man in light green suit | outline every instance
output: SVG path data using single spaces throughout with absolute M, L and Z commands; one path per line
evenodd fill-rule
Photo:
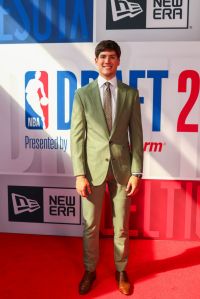
M 129 214 L 131 197 L 137 192 L 142 174 L 143 166 L 143 139 L 139 98 L 138 91 L 121 82 L 116 79 L 116 72 L 120 62 L 121 49 L 116 42 L 110 40 L 101 41 L 96 47 L 95 52 L 95 62 L 99 72 L 98 79 L 84 87 L 77 90 L 74 101 L 71 125 L 71 152 L 77 192 L 82 196 L 82 204 L 84 224 L 83 242 L 84 252 L 84 260 L 85 272 L 79 286 L 79 294 L 85 294 L 90 291 L 92 284 L 96 277 L 96 270 L 99 254 L 99 229 L 102 203 L 104 196 L 106 185 L 107 184 L 110 195 L 112 207 L 114 232 L 114 255 L 116 270 L 116 279 L 118 283 L 119 290 L 126 295 L 130 294 L 131 290 L 131 285 L 125 270 L 127 264 L 129 251 Z

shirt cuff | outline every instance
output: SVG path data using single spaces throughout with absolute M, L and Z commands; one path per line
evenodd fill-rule
M 132 172 L 132 175 L 138 177 L 138 178 L 142 178 L 143 173 L 134 172 L 133 174 Z

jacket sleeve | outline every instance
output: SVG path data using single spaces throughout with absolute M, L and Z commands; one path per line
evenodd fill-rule
M 131 172 L 134 173 L 142 173 L 143 171 L 143 133 L 142 126 L 141 113 L 138 90 L 136 91 L 133 103 L 133 105 L 131 117 L 129 125 L 129 132 L 131 151 L 132 155 L 131 168 Z
M 85 166 L 86 161 L 85 152 L 85 143 L 86 127 L 86 123 L 83 104 L 81 100 L 81 98 L 78 92 L 79 91 L 76 91 L 74 99 L 72 114 L 71 123 L 70 139 L 71 153 L 72 163 L 75 177 L 76 176 L 81 175 L 85 175 L 86 171 Z

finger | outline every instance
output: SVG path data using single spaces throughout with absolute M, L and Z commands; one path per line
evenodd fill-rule
M 88 194 L 91 194 L 92 193 L 91 188 L 89 183 L 87 186 L 87 190 Z
M 82 197 L 87 197 L 87 194 L 84 190 L 82 193 Z
M 134 189 L 131 188 L 131 191 L 126 195 L 131 196 L 132 196 L 134 192 Z
M 129 193 L 132 193 L 128 196 L 132 196 L 136 194 L 139 190 L 138 186 L 132 186 L 132 191 Z
M 82 191 L 77 189 L 77 193 L 81 196 L 82 196 Z
M 87 195 L 86 191 L 82 191 L 82 197 L 87 197 Z
M 130 188 L 130 183 L 129 181 L 126 188 L 126 192 L 128 192 Z
M 85 196 L 85 192 L 84 188 L 77 188 L 77 191 L 80 196 Z
M 131 196 L 135 193 L 136 187 L 135 185 L 130 185 L 131 189 L 130 187 L 130 193 L 129 191 L 128 196 Z

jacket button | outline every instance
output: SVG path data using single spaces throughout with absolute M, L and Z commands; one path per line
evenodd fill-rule
M 107 159 L 106 157 L 105 161 L 109 161 L 108 157 Z
M 109 141 L 109 144 L 113 144 L 113 142 L 111 141 Z

